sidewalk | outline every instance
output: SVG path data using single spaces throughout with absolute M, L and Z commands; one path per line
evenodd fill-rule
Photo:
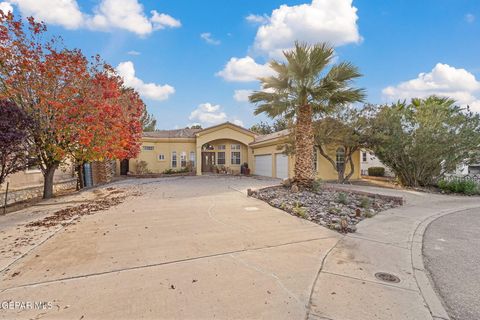
M 366 220 L 358 225 L 358 231 L 340 239 L 325 258 L 313 288 L 307 318 L 312 319 L 356 320 L 391 319 L 416 319 L 447 319 L 449 318 L 432 288 L 423 266 L 422 247 L 423 233 L 430 222 L 443 215 L 470 208 L 480 207 L 480 198 L 447 196 L 360 186 L 345 186 L 345 188 L 363 190 L 389 195 L 403 195 L 407 200 L 406 205 L 381 213 L 372 219 Z M 381 281 L 374 276 L 379 272 L 389 273 L 399 278 L 399 283 Z

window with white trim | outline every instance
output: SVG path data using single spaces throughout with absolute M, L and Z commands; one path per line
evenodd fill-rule
M 231 146 L 231 150 L 241 150 L 241 148 L 240 144 L 232 144 Z
M 362 160 L 363 162 L 367 162 L 367 152 L 363 151 L 365 152 L 362 152 Z
M 225 152 L 218 152 L 217 155 L 217 164 L 220 165 L 225 165 L 226 163 L 225 156 Z
M 218 145 L 217 148 L 217 150 L 226 150 L 226 145 Z
M 152 151 L 154 150 L 154 146 L 142 146 L 142 150 L 145 151 Z
M 181 167 L 184 168 L 186 167 L 187 163 L 187 159 L 186 152 L 182 152 L 181 155 L 180 160 L 181 158 Z
M 240 165 L 241 161 L 241 153 L 237 151 L 232 151 L 231 154 L 231 164 L 234 165 Z
M 158 160 L 161 161 L 165 161 L 165 155 L 163 154 L 159 154 L 158 156 Z
M 172 154 L 172 162 L 171 164 L 172 168 L 176 168 L 177 166 L 177 155 L 176 151 L 173 151 Z

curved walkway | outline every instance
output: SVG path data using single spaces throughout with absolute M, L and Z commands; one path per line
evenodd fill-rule
M 312 293 L 307 319 L 363 320 L 384 319 L 414 320 L 449 319 L 430 283 L 423 265 L 422 250 L 422 241 L 425 228 L 437 217 L 464 209 L 480 207 L 480 198 L 469 198 L 427 194 L 411 191 L 404 191 L 358 186 L 348 186 L 348 188 L 371 191 L 384 194 L 403 195 L 407 201 L 406 205 L 382 213 L 359 224 L 357 232 L 342 238 L 326 257 Z M 383 282 L 374 276 L 380 271 L 395 275 L 401 280 L 397 283 Z
M 480 319 L 480 307 L 478 303 L 480 299 L 480 209 L 474 209 L 443 216 L 431 223 L 426 231 L 424 239 L 424 246 L 425 264 L 432 277 L 435 284 L 446 305 L 452 319 L 459 320 Z

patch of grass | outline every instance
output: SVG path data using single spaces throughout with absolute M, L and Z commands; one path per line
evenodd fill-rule
M 340 192 L 337 196 L 337 200 L 336 200 L 338 203 L 346 205 L 348 202 L 348 197 L 346 193 L 342 192 Z
M 360 200 L 360 207 L 364 208 L 365 209 L 369 209 L 371 205 L 371 200 L 367 197 L 362 197 Z

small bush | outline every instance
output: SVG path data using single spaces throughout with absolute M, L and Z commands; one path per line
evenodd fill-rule
M 368 168 L 368 175 L 371 176 L 381 177 L 385 176 L 385 168 L 381 167 L 372 167 Z
M 163 171 L 163 174 L 171 174 L 186 173 L 190 172 L 190 169 L 188 168 L 182 168 L 177 170 L 171 169 L 167 169 Z
M 345 193 L 342 192 L 337 195 L 337 201 L 338 203 L 346 205 L 348 202 L 348 197 L 346 193 Z
M 371 204 L 371 200 L 367 197 L 362 197 L 360 201 L 360 206 L 365 209 L 366 209 L 370 208 Z
M 454 193 L 460 193 L 468 195 L 474 195 L 480 193 L 480 186 L 475 182 L 471 180 L 461 179 L 454 179 L 449 181 L 443 180 L 438 181 L 437 185 L 441 190 Z
M 300 217 L 304 219 L 307 219 L 308 217 L 307 213 L 305 208 L 301 206 L 299 202 L 298 201 L 293 209 L 292 209 L 296 216 Z
M 136 173 L 141 175 L 143 174 L 147 174 L 151 173 L 149 169 L 148 168 L 148 163 L 145 161 L 141 160 L 136 163 Z
M 318 192 L 322 189 L 323 185 L 323 181 L 320 179 L 318 179 L 314 181 L 312 185 L 312 189 L 314 192 Z

